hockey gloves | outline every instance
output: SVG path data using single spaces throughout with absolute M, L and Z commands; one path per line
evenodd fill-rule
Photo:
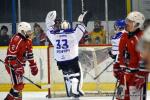
M 23 66 L 15 66 L 14 69 L 15 74 L 17 75 L 21 75 L 21 77 L 24 73 L 24 69 Z
M 118 80 L 122 80 L 124 76 L 124 74 L 123 69 L 121 69 L 118 63 L 115 63 L 113 66 L 113 71 L 114 75 Z
M 56 15 L 57 17 L 57 12 L 55 11 L 52 11 L 48 12 L 48 13 L 45 19 L 45 23 L 47 27 L 48 28 L 52 27 L 55 23 Z
M 145 82 L 145 78 L 143 77 L 144 78 L 140 77 L 142 78 L 137 78 L 135 81 L 135 85 L 137 89 L 140 89 L 144 86 Z
M 29 65 L 31 70 L 31 74 L 34 76 L 38 74 L 38 68 L 36 64 L 37 63 L 30 63 L 30 65 Z
M 78 18 L 78 22 L 80 22 L 84 24 L 86 27 L 87 25 L 87 24 L 92 17 L 92 13 L 87 11 L 86 11 L 81 14 L 80 15 Z

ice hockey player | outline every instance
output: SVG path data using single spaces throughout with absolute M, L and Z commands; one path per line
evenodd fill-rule
M 73 30 L 70 26 L 70 23 L 66 21 L 62 21 L 60 30 L 54 30 L 54 26 L 55 22 L 54 21 L 56 17 L 56 11 L 52 11 L 48 13 L 46 17 L 46 25 L 48 29 L 47 34 L 48 37 L 52 43 L 54 47 L 54 58 L 56 59 L 59 69 L 62 70 L 66 87 L 67 96 L 70 97 L 76 97 L 83 96 L 84 92 L 80 89 L 82 88 L 83 79 L 81 67 L 78 61 L 78 45 L 80 40 L 84 34 L 86 30 L 85 31 L 85 26 L 87 23 L 89 19 L 88 13 L 86 12 L 85 12 L 79 16 L 78 21 L 81 24 L 77 24 L 76 28 L 74 29 Z
M 123 75 L 121 71 L 121 69 L 119 65 L 118 59 L 119 51 L 119 45 L 120 39 L 123 33 L 124 34 L 126 32 L 125 29 L 125 20 L 119 19 L 115 21 L 114 26 L 115 33 L 111 38 L 111 42 L 112 46 L 111 51 L 109 51 L 110 56 L 113 60 L 114 59 L 113 69 L 113 73 L 115 77 L 116 77 L 119 82 L 120 85 L 124 83 L 123 82 L 122 75 Z
M 17 31 L 19 33 L 17 33 L 12 37 L 10 42 L 9 45 L 7 52 L 7 56 L 5 60 L 7 72 L 8 72 L 11 78 L 12 84 L 13 84 L 12 88 L 11 88 L 9 93 L 6 97 L 5 100 L 22 100 L 22 91 L 24 87 L 25 83 L 23 81 L 24 67 L 26 62 L 28 60 L 32 75 L 37 75 L 38 71 L 38 69 L 35 61 L 34 61 L 32 49 L 32 40 L 29 39 L 29 35 L 31 35 L 31 27 L 29 23 L 25 22 L 21 22 L 18 24 Z M 9 67 L 11 66 L 12 68 Z
M 124 68 L 123 71 L 124 74 L 122 78 L 124 79 L 124 85 L 119 87 L 117 92 L 121 95 L 119 99 L 120 100 L 145 100 L 146 98 L 144 93 L 147 91 L 144 88 L 146 84 L 145 83 L 145 79 L 147 76 L 147 74 L 141 74 L 140 70 L 141 57 L 140 52 L 136 49 L 137 45 L 143 34 L 142 30 L 141 29 L 143 25 L 145 18 L 143 14 L 139 12 L 135 11 L 132 12 L 127 15 L 126 20 L 126 31 L 128 32 L 127 35 L 121 37 L 120 43 L 119 46 L 119 63 L 121 68 Z

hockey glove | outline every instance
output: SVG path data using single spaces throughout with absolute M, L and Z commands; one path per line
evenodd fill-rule
M 123 79 L 124 75 L 123 69 L 121 68 L 120 67 L 118 63 L 115 63 L 113 66 L 113 72 L 115 77 L 119 80 Z
M 84 24 L 86 27 L 87 25 L 87 24 L 92 17 L 92 13 L 87 11 L 85 11 L 84 13 L 83 11 L 83 15 L 82 13 L 78 18 L 78 22 L 80 22 Z
M 38 74 L 38 68 L 36 64 L 37 63 L 30 63 L 30 65 L 29 65 L 31 70 L 31 74 L 34 76 Z
M 124 72 L 122 71 L 114 71 L 114 76 L 119 80 L 123 79 L 124 75 Z
M 21 75 L 21 77 L 24 73 L 24 70 L 23 66 L 14 66 L 14 71 L 16 75 Z
M 113 55 L 111 51 L 108 51 L 109 56 L 113 59 L 117 59 L 116 58 L 117 55 Z
M 23 68 L 23 65 L 21 65 L 20 63 L 18 63 L 18 61 L 15 60 L 9 60 L 7 59 L 5 61 L 6 64 L 8 64 L 8 65 L 6 65 L 7 72 L 10 74 L 10 70 L 12 70 L 13 69 L 13 71 L 15 72 L 16 75 L 23 75 L 24 74 L 24 68 Z M 10 67 L 12 67 L 10 68 Z M 11 68 L 13 68 L 11 69 Z
M 144 86 L 145 82 L 145 78 L 143 77 L 144 78 L 140 77 L 142 78 L 137 78 L 135 81 L 135 85 L 137 89 L 140 89 Z
M 55 24 L 54 20 L 55 21 L 57 15 L 56 11 L 50 11 L 49 13 L 48 11 L 47 17 L 46 15 L 45 21 L 47 28 L 48 28 L 54 25 Z

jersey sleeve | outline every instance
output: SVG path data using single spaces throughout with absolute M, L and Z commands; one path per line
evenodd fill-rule
M 36 63 L 34 59 L 33 49 L 32 44 L 32 40 L 28 39 L 27 45 L 28 49 L 27 54 L 27 58 L 26 58 L 30 64 L 30 66 L 33 65 L 37 64 Z
M 18 50 L 19 52 L 19 47 L 22 40 L 19 36 L 16 36 L 12 37 L 12 38 L 9 44 L 7 52 L 7 56 L 11 56 L 16 57 Z
M 85 26 L 80 24 L 78 24 L 75 29 L 75 32 L 77 40 L 80 41 L 86 31 Z
M 5 60 L 6 62 L 14 66 L 17 64 L 17 54 L 19 50 L 19 46 L 20 46 L 22 40 L 19 36 L 15 35 L 15 37 L 14 35 L 10 41 L 7 51 L 7 56 Z
M 123 33 L 119 43 L 119 63 L 121 67 L 125 67 L 126 66 L 124 62 L 125 58 L 124 56 L 126 49 L 126 45 L 128 37 L 127 33 Z

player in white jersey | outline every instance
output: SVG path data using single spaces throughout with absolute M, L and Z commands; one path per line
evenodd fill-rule
M 113 73 L 114 75 L 117 79 L 119 83 L 119 85 L 117 89 L 117 95 L 116 93 L 117 100 L 120 100 L 120 95 L 121 95 L 119 91 L 121 90 L 119 89 L 123 84 L 123 78 L 122 80 L 123 73 L 121 69 L 118 61 L 119 49 L 119 45 L 122 34 L 126 33 L 125 32 L 125 27 L 126 23 L 125 25 L 125 20 L 119 19 L 115 21 L 114 26 L 115 33 L 111 38 L 112 49 L 111 50 L 109 53 L 112 58 L 113 59 L 114 59 L 113 69 Z
M 119 45 L 120 39 L 123 33 L 125 33 L 125 20 L 119 19 L 115 21 L 114 26 L 115 33 L 112 37 L 111 35 L 111 39 L 112 49 L 110 53 L 112 58 L 115 59 L 116 63 L 117 62 L 119 51 Z
M 60 29 L 56 29 L 55 31 L 54 26 L 55 22 L 54 21 L 56 17 L 56 11 L 52 11 L 48 13 L 46 19 L 46 25 L 48 29 L 47 34 L 48 37 L 52 43 L 54 47 L 54 58 L 56 59 L 57 63 L 58 66 L 60 70 L 62 70 L 64 77 L 65 84 L 66 86 L 67 96 L 69 97 L 73 96 L 74 97 L 84 96 L 82 95 L 84 94 L 81 89 L 82 87 L 82 82 L 83 78 L 82 75 L 82 71 L 80 65 L 78 61 L 78 49 L 79 45 L 78 45 L 80 40 L 83 36 L 86 31 L 85 29 L 85 25 L 81 22 L 85 22 L 85 24 L 87 24 L 87 20 L 88 18 L 85 17 L 87 16 L 87 12 L 85 12 L 79 16 L 78 21 L 82 23 L 78 24 L 77 25 L 75 29 L 73 29 L 71 28 L 69 22 L 65 21 L 62 22 L 60 27 L 62 28 Z M 83 20 L 86 18 L 86 20 L 86 21 Z

